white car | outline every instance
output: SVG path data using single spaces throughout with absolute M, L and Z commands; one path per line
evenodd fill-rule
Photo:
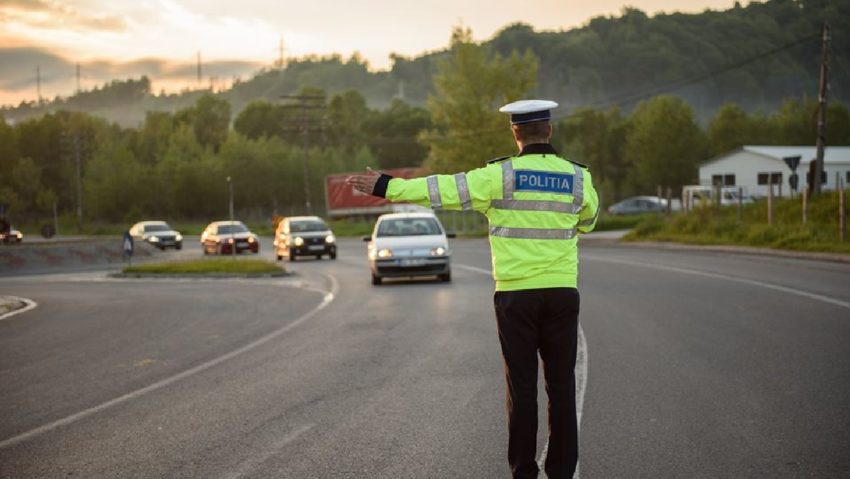
M 451 281 L 450 252 L 447 238 L 454 238 L 455 234 L 447 234 L 436 216 L 432 212 L 426 213 L 402 213 L 386 214 L 379 217 L 374 228 L 372 235 L 363 238 L 368 244 L 368 257 L 372 278 L 372 284 L 379 285 L 385 277 L 437 276 L 440 280 L 446 282 Z
M 176 231 L 164 221 L 143 221 L 133 225 L 129 231 L 131 236 L 136 240 L 144 241 L 163 250 L 168 247 L 172 247 L 178 250 L 182 249 L 183 236 L 177 231 Z

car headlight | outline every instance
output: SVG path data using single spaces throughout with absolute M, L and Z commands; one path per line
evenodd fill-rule
M 181 234 L 177 234 L 175 238 L 175 240 L 179 242 L 180 240 L 181 242 L 183 238 Z
M 377 257 L 382 258 L 389 258 L 393 256 L 392 250 L 388 249 L 379 249 L 377 253 Z
M 148 240 L 152 242 L 159 242 L 159 238 L 156 236 L 150 236 Z
M 332 234 L 325 236 L 325 241 L 326 243 L 331 244 L 335 242 L 335 238 L 333 234 Z
M 18 239 L 21 239 L 23 235 L 21 234 L 23 233 L 17 232 L 16 235 Z
M 232 244 L 234 243 L 234 238 L 228 238 L 226 241 L 227 243 Z
M 441 256 L 445 255 L 446 251 L 446 249 L 442 247 L 438 247 L 430 250 L 430 255 L 433 256 Z
M 303 238 L 299 237 L 294 238 L 294 242 L 295 246 L 301 246 L 305 243 L 304 242 Z
M 248 242 L 250 243 L 254 243 L 256 241 L 254 237 L 252 236 L 248 238 Z

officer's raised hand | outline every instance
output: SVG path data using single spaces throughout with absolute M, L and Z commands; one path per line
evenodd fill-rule
M 351 186 L 356 190 L 368 194 L 372 194 L 376 184 L 381 175 L 368 167 L 367 167 L 367 174 L 363 175 L 353 175 L 346 178 L 346 184 Z

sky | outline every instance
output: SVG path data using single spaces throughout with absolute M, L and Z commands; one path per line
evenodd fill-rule
M 585 24 L 593 16 L 620 14 L 625 0 L 476 0 L 358 0 L 283 1 L 257 0 L 32 0 L 0 0 L 0 104 L 15 104 L 38 99 L 37 77 L 43 99 L 72 95 L 76 88 L 76 64 L 80 63 L 80 85 L 85 91 L 115 78 L 150 77 L 155 91 L 176 91 L 197 86 L 196 65 L 199 51 L 204 73 L 204 87 L 215 81 L 218 88 L 225 87 L 236 77 L 248 78 L 257 70 L 270 65 L 279 58 L 282 41 L 284 58 L 337 53 L 347 57 L 358 51 L 374 70 L 390 68 L 390 53 L 411 56 L 448 47 L 452 27 L 462 25 L 471 28 L 475 39 L 483 42 L 511 23 L 524 22 L 539 30 L 565 30 Z M 651 14 L 676 11 L 687 12 L 730 8 L 735 0 L 629 0 L 625 3 Z

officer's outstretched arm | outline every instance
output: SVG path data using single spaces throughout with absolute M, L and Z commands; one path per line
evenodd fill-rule
M 586 233 L 593 230 L 598 218 L 599 206 L 598 195 L 593 185 L 591 176 L 589 172 L 584 170 L 584 179 L 583 206 L 579 214 L 579 220 L 577 224 L 578 233 Z
M 408 180 L 383 176 L 378 181 L 373 194 L 383 196 L 393 202 L 408 202 L 435 209 L 456 210 L 467 210 L 486 211 L 490 206 L 490 200 L 492 196 L 492 184 L 493 172 L 488 171 L 489 166 L 464 173 L 460 173 L 453 175 L 436 175 Z M 501 178 L 500 169 L 497 177 Z

